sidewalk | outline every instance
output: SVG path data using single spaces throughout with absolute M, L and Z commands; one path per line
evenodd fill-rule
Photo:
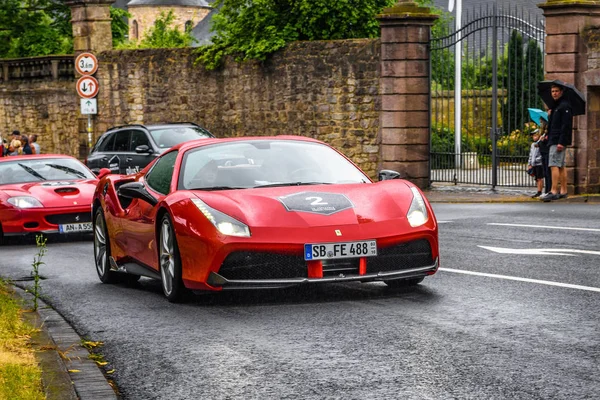
M 491 186 L 463 185 L 458 185 L 442 183 L 434 183 L 429 189 L 423 190 L 428 200 L 433 203 L 489 203 L 493 202 L 500 203 L 529 202 L 543 203 L 540 199 L 530 197 L 535 193 L 535 188 L 509 187 L 498 187 L 492 191 Z M 551 203 L 600 203 L 600 194 L 591 194 L 589 195 L 569 195 L 568 198 L 555 201 Z

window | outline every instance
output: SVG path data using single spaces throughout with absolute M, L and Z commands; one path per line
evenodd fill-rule
M 151 148 L 149 140 L 145 132 L 143 131 L 138 130 L 135 130 L 131 131 L 131 141 L 130 150 L 134 152 L 137 146 L 146 145 Z
M 137 40 L 139 39 L 139 29 L 137 20 L 134 20 L 132 24 L 132 39 Z
M 187 32 L 191 32 L 193 28 L 193 22 L 190 20 L 189 20 L 185 22 L 184 31 Z
M 174 151 L 166 154 L 163 157 L 159 158 L 151 169 L 146 175 L 146 181 L 149 187 L 157 192 L 165 195 L 169 193 L 171 181 L 172 181 L 174 168 L 178 152 Z
M 114 140 L 116 135 L 114 133 L 112 134 L 104 135 L 104 136 L 100 138 L 99 142 L 97 145 L 97 151 L 100 151 L 107 152 L 113 151 L 114 145 Z
M 125 130 L 127 131 L 120 131 L 115 134 L 116 138 L 115 137 L 114 150 L 116 152 L 127 152 L 131 150 L 129 148 L 130 144 L 130 135 L 131 131 Z

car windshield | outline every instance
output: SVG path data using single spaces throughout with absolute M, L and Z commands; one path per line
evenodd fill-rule
M 243 142 L 231 142 L 199 147 L 185 153 L 178 183 L 180 189 L 221 190 L 235 188 L 249 188 L 317 184 L 356 183 L 366 183 L 371 181 L 364 173 L 344 157 L 327 145 L 310 142 L 282 140 L 255 140 Z
M 174 126 L 170 127 L 150 128 L 150 133 L 158 146 L 162 153 L 171 147 L 187 141 L 203 138 L 209 138 L 213 136 L 210 133 L 201 127 L 193 126 Z
M 61 180 L 86 179 L 94 179 L 95 177 L 82 163 L 74 159 L 66 158 L 33 158 L 29 159 L 21 159 L 13 161 L 0 162 L 0 184 L 9 184 Z

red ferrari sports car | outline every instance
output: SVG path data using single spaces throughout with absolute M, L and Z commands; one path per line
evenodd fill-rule
M 107 175 L 100 179 L 93 200 L 94 250 L 96 269 L 102 283 L 114 282 L 122 275 L 133 281 L 141 275 L 161 280 L 164 293 L 169 301 L 178 301 L 186 291 L 252 288 L 277 288 L 310 283 L 353 281 L 382 281 L 391 286 L 416 284 L 437 271 L 439 255 L 437 222 L 428 201 L 416 186 L 388 170 L 380 172 L 380 182 L 374 182 L 344 155 L 321 141 L 295 136 L 277 136 L 195 140 L 175 146 L 136 175 Z
M 79 233 L 92 231 L 91 216 L 91 206 L 93 194 L 98 180 L 94 174 L 78 160 L 70 156 L 45 154 L 6 157 L 0 158 L 0 242 L 5 236 L 22 235 L 33 233 Z

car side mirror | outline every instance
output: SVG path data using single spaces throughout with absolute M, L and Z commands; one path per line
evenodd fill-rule
M 98 173 L 97 176 L 98 179 L 102 179 L 103 177 L 112 173 L 110 169 L 106 168 L 101 168 Z
M 150 153 L 152 153 L 153 152 L 151 148 L 147 145 L 140 145 L 135 148 L 135 152 L 139 154 Z
M 395 179 L 401 179 L 401 175 L 399 172 L 391 170 L 380 170 L 378 174 L 378 180 L 381 181 Z
M 118 196 L 121 196 L 127 198 L 135 198 L 143 200 L 150 204 L 150 205 L 154 206 L 159 202 L 156 198 L 150 194 L 142 183 L 138 182 L 129 182 L 119 186 L 117 192 Z

